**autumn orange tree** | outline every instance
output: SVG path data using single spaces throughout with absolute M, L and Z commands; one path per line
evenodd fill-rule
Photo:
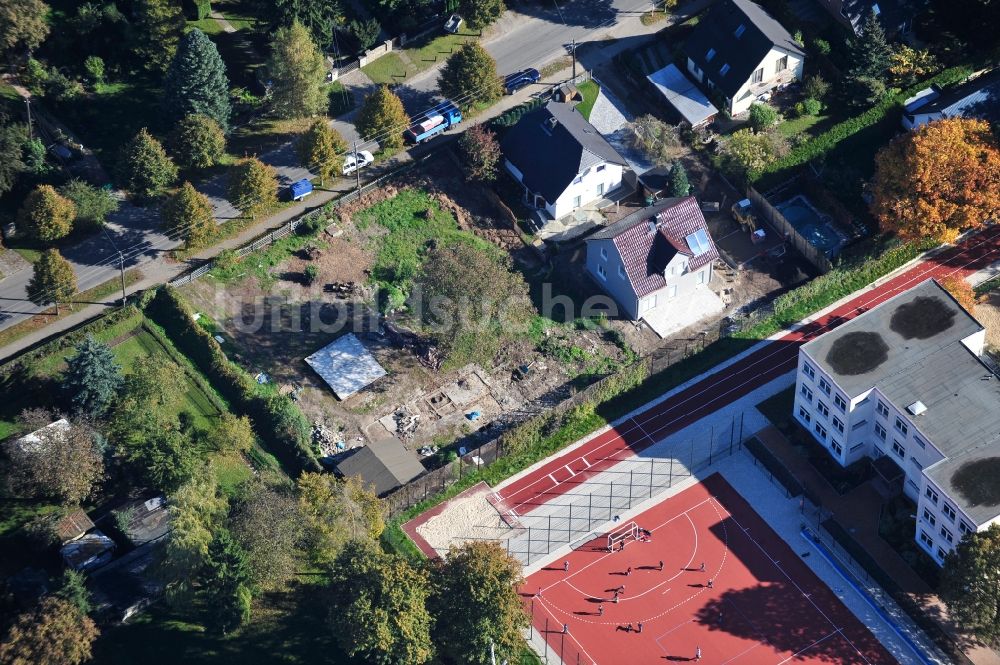
M 930 123 L 895 139 L 876 155 L 876 169 L 873 186 L 872 211 L 884 231 L 895 232 L 907 239 L 930 237 L 946 242 L 953 240 L 961 230 L 980 227 L 1000 210 L 1000 150 L 987 122 L 973 119 L 952 118 Z
M 952 276 L 941 280 L 941 286 L 950 293 L 961 306 L 971 313 L 974 309 L 976 305 L 976 295 L 972 286 L 966 281 L 960 277 Z

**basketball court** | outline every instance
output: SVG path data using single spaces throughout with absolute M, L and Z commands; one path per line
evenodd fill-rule
M 521 593 L 532 616 L 534 642 L 556 663 L 595 665 L 631 663 L 695 662 L 700 648 L 702 663 L 853 663 L 886 664 L 897 662 L 872 634 L 718 473 L 596 536 L 528 577 Z

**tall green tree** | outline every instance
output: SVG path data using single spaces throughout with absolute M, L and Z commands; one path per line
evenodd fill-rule
M 254 156 L 242 161 L 233 171 L 229 188 L 229 197 L 234 206 L 252 219 L 257 215 L 273 207 L 277 202 L 277 174 L 274 168 L 262 162 Z
M 75 411 L 82 413 L 92 418 L 100 418 L 106 413 L 124 383 L 121 369 L 109 345 L 96 340 L 93 336 L 88 334 L 75 348 L 75 354 L 67 360 L 67 368 L 63 374 L 62 385 Z
M 134 45 L 133 49 L 146 69 L 156 72 L 165 72 L 177 51 L 178 44 L 184 32 L 185 24 L 181 3 L 174 0 L 137 0 L 134 7 L 135 24 Z
M 320 183 L 324 184 L 326 179 L 334 177 L 340 173 L 343 167 L 344 155 L 347 149 L 347 143 L 340 134 L 332 128 L 326 119 L 317 119 L 300 138 L 297 144 L 299 156 L 305 166 L 320 178 Z
M 439 91 L 446 97 L 453 99 L 463 108 L 468 108 L 478 103 L 490 103 L 499 99 L 503 93 L 503 86 L 498 74 L 495 59 L 477 42 L 465 44 L 449 57 L 441 71 L 438 80 Z
M 988 644 L 993 645 L 1000 643 L 1000 572 L 1000 525 L 993 524 L 985 531 L 967 534 L 962 539 L 957 548 L 947 555 L 944 564 L 940 586 L 940 596 L 947 606 L 950 619 Z
M 55 593 L 56 596 L 70 603 L 77 608 L 82 615 L 88 615 L 91 610 L 91 603 L 90 592 L 86 586 L 86 574 L 67 567 L 61 578 L 59 586 Z
M 330 595 L 333 608 L 331 623 L 339 643 L 348 654 L 381 665 L 418 665 L 429 661 L 434 654 L 430 636 L 431 618 L 427 610 L 428 585 L 426 575 L 412 567 L 406 559 L 397 555 L 383 553 L 377 545 L 369 541 L 352 541 L 342 550 L 330 570 Z
M 53 596 L 46 596 L 32 609 L 18 615 L 4 637 L 0 641 L 0 662 L 11 665 L 79 665 L 90 660 L 92 656 L 92 645 L 99 634 L 96 624 L 69 601 Z
M 187 248 L 198 248 L 206 246 L 217 234 L 218 230 L 210 201 L 205 195 L 197 191 L 190 182 L 185 182 L 178 191 L 167 197 L 161 209 L 161 217 L 165 228 L 172 237 L 183 239 Z
M 108 216 L 119 209 L 119 203 L 112 193 L 106 189 L 94 186 L 82 180 L 74 178 L 69 181 L 59 189 L 59 193 L 74 203 L 76 210 L 76 221 L 96 226 L 103 226 L 106 222 Z
M 854 80 L 865 77 L 872 78 L 884 82 L 891 64 L 892 48 L 887 39 L 880 20 L 873 10 L 869 9 L 862 25 L 862 30 L 856 39 L 851 42 L 849 57 L 850 65 L 848 78 Z
M 301 24 L 309 31 L 313 41 L 324 48 L 331 45 L 333 38 L 333 32 L 337 25 L 342 22 L 343 14 L 342 3 L 338 0 L 253 0 L 251 7 L 253 12 L 267 27 L 269 33 L 273 33 L 280 28 L 289 26 L 296 22 Z
M 295 573 L 305 534 L 303 520 L 293 487 L 279 477 L 257 477 L 243 486 L 230 515 L 230 528 L 233 535 L 248 553 L 251 575 L 255 587 L 265 589 L 280 586 Z
M 450 549 L 446 557 L 437 561 L 431 572 L 431 595 L 427 603 L 434 618 L 433 637 L 443 652 L 457 663 L 483 665 L 491 664 L 491 645 L 495 650 L 496 662 L 515 662 L 524 642 L 520 632 L 529 626 L 529 618 L 524 610 L 517 588 L 523 583 L 521 563 L 507 553 L 498 543 L 490 541 L 474 541 Z
M 321 114 L 326 107 L 328 102 L 324 89 L 326 69 L 322 54 L 316 46 L 306 28 L 295 20 L 290 26 L 281 28 L 275 34 L 271 44 L 271 57 L 268 63 L 268 69 L 272 82 L 271 101 L 273 110 L 279 117 L 286 118 L 308 117 Z
M 142 128 L 132 140 L 123 149 L 118 168 L 118 180 L 123 187 L 135 195 L 146 198 L 158 196 L 177 180 L 178 170 L 159 141 L 150 134 L 146 128 Z
M 673 162 L 668 175 L 669 193 L 670 197 L 685 197 L 689 195 L 691 189 L 688 177 L 682 163 L 678 160 Z
M 34 273 L 27 286 L 27 295 L 34 304 L 41 306 L 55 304 L 58 313 L 60 303 L 69 303 L 77 291 L 77 281 L 71 265 L 56 249 L 50 249 L 45 251 L 34 265 Z
M 226 497 L 220 492 L 215 472 L 209 465 L 194 468 L 190 478 L 172 494 L 170 503 L 171 529 L 161 559 L 158 563 L 158 574 L 165 581 L 167 601 L 177 606 L 187 606 L 192 599 L 193 583 L 199 577 L 208 557 L 208 550 L 214 534 L 221 526 L 227 514 L 228 504 Z
M 363 138 L 370 140 L 376 140 L 383 149 L 390 150 L 400 149 L 403 145 L 403 133 L 407 126 L 409 119 L 399 97 L 383 84 L 374 92 L 366 97 L 357 115 L 355 122 L 356 129 Z
M 184 35 L 167 72 L 164 82 L 164 107 L 172 120 L 176 121 L 193 114 L 200 114 L 212 118 L 223 128 L 228 127 L 231 109 L 229 94 L 229 82 L 224 63 L 215 45 L 201 30 L 193 29 Z
M 348 540 L 377 540 L 384 529 L 384 509 L 381 502 L 375 494 L 363 485 L 357 476 L 339 480 L 331 475 L 307 472 L 302 474 L 297 481 L 300 509 L 306 532 L 307 546 L 310 556 L 317 565 L 329 565 Z
M 220 125 L 211 117 L 200 114 L 193 114 L 184 117 L 175 127 L 169 138 L 170 152 L 179 165 L 186 168 L 206 168 L 216 165 L 225 153 L 226 143 L 225 135 Z
M 247 554 L 226 528 L 220 528 L 215 533 L 209 545 L 206 559 L 200 578 L 201 593 L 206 608 L 205 619 L 205 626 L 216 633 L 227 634 L 249 621 L 251 609 L 251 574 Z
M 50 27 L 46 18 L 50 10 L 49 6 L 40 0 L 0 0 L 0 50 L 10 51 L 19 48 L 34 50 L 45 40 L 49 33 Z
M 27 196 L 18 212 L 17 221 L 19 229 L 37 240 L 48 243 L 61 239 L 70 234 L 77 210 L 72 201 L 62 196 L 50 185 L 39 185 Z
M 25 147 L 28 142 L 27 126 L 22 123 L 10 122 L 6 116 L 0 114 L 0 196 L 4 195 L 13 188 L 21 174 L 29 168 L 25 160 Z
M 499 19 L 506 9 L 504 0 L 462 0 L 459 4 L 459 10 L 469 27 L 481 31 Z

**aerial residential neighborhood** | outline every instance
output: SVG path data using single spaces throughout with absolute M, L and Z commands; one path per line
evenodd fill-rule
M 612 665 L 661 662 L 997 665 L 1000 657 L 1000 136 L 1000 5 L 979 0 L 132 0 L 0 0 L 0 663 L 14 665 L 237 663 Z

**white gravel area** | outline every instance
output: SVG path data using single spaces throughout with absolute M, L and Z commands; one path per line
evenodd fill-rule
M 490 540 L 503 541 L 511 535 L 512 529 L 504 523 L 496 509 L 486 500 L 491 490 L 485 487 L 482 491 L 454 500 L 446 506 L 442 512 L 416 527 L 417 533 L 422 537 L 443 557 L 452 545 L 459 545 L 472 540 Z
M 589 121 L 619 153 L 626 161 L 635 173 L 641 174 L 655 167 L 642 152 L 631 147 L 629 143 L 629 131 L 625 125 L 633 119 L 622 104 L 610 93 L 603 86 L 591 111 Z

